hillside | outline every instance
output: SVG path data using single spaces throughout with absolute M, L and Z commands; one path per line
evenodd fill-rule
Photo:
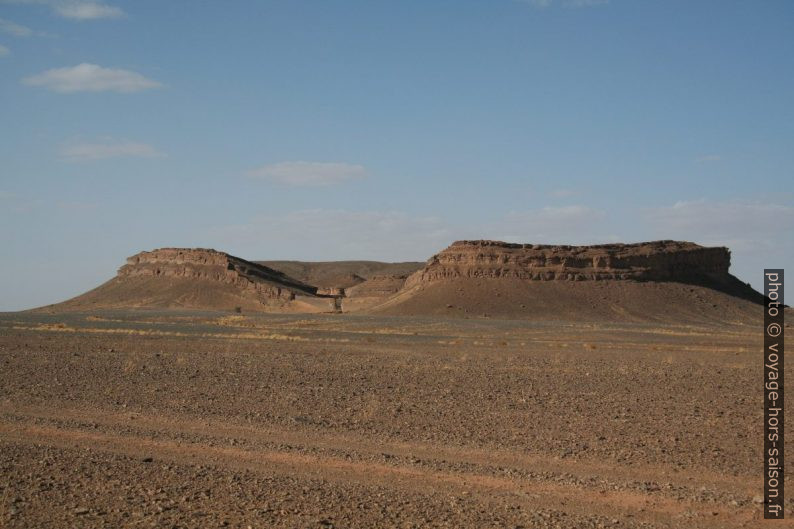
M 427 315 L 449 317 L 489 317 L 543 321 L 680 322 L 690 323 L 743 322 L 762 316 L 761 307 L 757 303 L 706 287 L 674 282 L 646 282 L 611 280 L 595 282 L 542 281 L 532 282 L 513 279 L 480 278 L 476 279 L 457 279 L 425 285 L 403 291 L 371 309 L 373 313 L 389 315 Z
M 117 276 L 89 292 L 59 304 L 47 306 L 46 310 L 83 310 L 101 308 L 146 307 L 169 308 L 195 308 L 219 310 L 232 310 L 238 307 L 248 310 L 279 311 L 302 311 L 333 310 L 333 301 L 317 295 L 317 288 L 290 277 L 279 271 L 214 250 L 166 248 L 133 255 L 119 270 Z
M 762 296 L 730 274 L 730 253 L 727 248 L 706 248 L 690 242 L 668 241 L 588 246 L 565 246 L 514 244 L 495 241 L 457 241 L 424 263 L 384 263 L 369 261 L 312 262 L 287 261 L 249 261 L 213 250 L 168 248 L 135 254 L 120 268 L 116 277 L 91 291 L 60 304 L 43 307 L 48 311 L 74 311 L 113 308 L 143 307 L 280 312 L 357 312 L 396 315 L 428 315 L 450 317 L 491 317 L 540 320 L 611 321 L 742 322 L 759 316 Z
M 406 276 L 424 267 L 424 262 L 408 262 L 390 263 L 374 261 L 334 261 L 316 262 L 294 261 L 256 261 L 256 263 L 281 272 L 305 283 L 324 288 L 349 288 L 376 276 Z
M 410 276 L 397 294 L 372 308 L 373 312 L 398 315 L 428 314 L 461 317 L 489 316 L 546 320 L 562 319 L 592 321 L 738 321 L 759 315 L 762 296 L 730 274 L 730 252 L 725 248 L 707 248 L 689 242 L 659 241 L 646 243 L 585 246 L 522 245 L 492 241 L 458 241 L 429 260 L 425 266 Z

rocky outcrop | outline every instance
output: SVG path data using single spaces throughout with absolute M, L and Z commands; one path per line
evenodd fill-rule
M 412 262 L 390 263 L 374 261 L 332 261 L 316 262 L 294 261 L 275 261 L 254 261 L 254 262 L 279 271 L 306 284 L 314 285 L 320 288 L 337 288 L 347 290 L 360 284 L 367 280 L 376 276 L 408 275 L 424 267 L 425 262 Z
M 329 297 L 344 297 L 346 288 L 330 287 L 319 287 L 316 293 L 318 296 Z
M 588 318 L 626 317 L 629 312 L 641 319 L 647 304 L 655 304 L 654 314 L 661 315 L 675 307 L 683 319 L 697 316 L 702 300 L 710 300 L 708 306 L 722 314 L 723 308 L 736 305 L 738 298 L 756 305 L 763 302 L 763 296 L 729 274 L 730 254 L 726 248 L 707 248 L 689 242 L 661 241 L 644 243 L 577 246 L 515 244 L 493 241 L 458 241 L 431 258 L 420 270 L 417 263 L 379 263 L 367 261 L 308 263 L 281 260 L 280 265 L 330 283 L 320 284 L 218 251 L 206 249 L 167 248 L 143 252 L 130 257 L 117 276 L 86 293 L 45 309 L 51 311 L 77 311 L 124 308 L 165 308 L 275 312 L 279 313 L 364 312 L 387 314 L 499 315 L 506 317 L 571 317 L 574 313 Z
M 430 259 L 424 268 L 411 275 L 404 284 L 406 289 L 425 283 L 430 283 L 455 278 L 512 278 L 543 281 L 630 280 L 685 280 L 727 277 L 730 264 L 730 251 L 723 247 L 703 247 L 693 243 L 668 240 L 633 244 L 609 244 L 586 246 L 515 244 L 496 241 L 481 240 L 477 241 L 458 241 Z
M 407 279 L 407 275 L 381 275 L 374 276 L 362 283 L 346 290 L 347 297 L 386 297 L 397 293 L 402 287 Z
M 265 303 L 276 301 L 292 301 L 296 295 L 315 295 L 318 288 L 307 285 L 273 269 L 238 258 L 225 253 L 210 249 L 166 248 L 141 252 L 127 259 L 127 263 L 118 270 L 118 278 L 153 277 L 205 280 L 233 286 Z
M 374 275 L 364 282 L 345 290 L 346 295 L 342 300 L 341 308 L 343 312 L 353 312 L 365 310 L 382 303 L 394 296 L 401 290 L 408 276 L 404 274 L 386 274 L 384 275 Z

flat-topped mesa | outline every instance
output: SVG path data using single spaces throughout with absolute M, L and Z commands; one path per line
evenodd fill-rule
M 405 289 L 424 283 L 464 277 L 487 278 L 513 278 L 529 280 L 687 280 L 707 278 L 717 279 L 727 276 L 730 264 L 730 251 L 723 247 L 703 247 L 694 243 L 668 240 L 630 244 L 606 244 L 586 246 L 519 244 L 485 240 L 472 241 L 458 241 L 430 259 L 424 268 L 411 275 L 406 282 Z
M 254 295 L 263 302 L 274 301 L 289 301 L 294 299 L 296 295 L 315 295 L 318 288 L 307 285 L 273 269 L 238 258 L 225 253 L 210 249 L 164 248 L 151 251 L 145 251 L 128 258 L 127 263 L 118 270 L 119 278 L 134 277 L 156 277 L 206 280 L 235 286 Z

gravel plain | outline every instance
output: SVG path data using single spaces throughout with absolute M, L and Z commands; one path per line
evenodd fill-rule
M 507 527 L 511 528 L 664 527 L 761 527 L 761 450 L 762 426 L 760 324 L 710 325 L 669 325 L 321 315 L 307 316 L 140 310 L 47 315 L 14 313 L 0 314 L 0 527 Z

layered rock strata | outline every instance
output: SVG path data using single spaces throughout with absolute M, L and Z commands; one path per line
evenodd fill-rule
M 385 297 L 396 294 L 402 287 L 407 279 L 407 275 L 379 275 L 373 277 L 362 283 L 351 288 L 345 290 L 348 297 Z
M 596 280 L 683 280 L 727 277 L 730 264 L 730 251 L 723 247 L 703 247 L 693 243 L 668 240 L 633 244 L 608 244 L 585 246 L 517 244 L 496 241 L 479 240 L 475 241 L 458 241 L 430 259 L 424 268 L 411 275 L 404 284 L 406 289 L 417 285 L 457 278 L 513 278 L 529 280 L 556 280 L 573 281 Z
M 273 269 L 238 258 L 216 250 L 204 249 L 166 248 L 141 252 L 127 259 L 127 263 L 118 270 L 119 278 L 153 277 L 206 280 L 234 286 L 246 293 L 252 294 L 262 302 L 279 301 L 291 301 L 298 295 L 317 295 L 317 288 L 307 285 Z

